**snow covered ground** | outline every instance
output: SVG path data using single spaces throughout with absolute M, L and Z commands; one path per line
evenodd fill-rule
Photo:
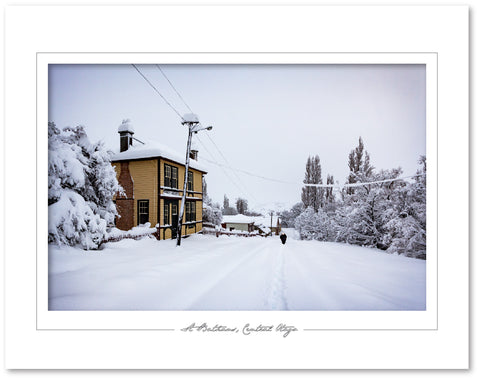
M 278 237 L 220 237 L 196 235 L 183 240 L 180 248 L 175 247 L 175 240 L 159 241 L 147 238 L 137 241 L 129 239 L 114 243 L 108 243 L 103 251 L 91 251 L 51 245 L 49 251 L 49 310 L 424 310 L 426 303 L 426 261 L 388 254 L 382 251 L 343 244 L 296 240 L 295 230 L 287 230 L 288 239 L 286 245 L 282 245 Z

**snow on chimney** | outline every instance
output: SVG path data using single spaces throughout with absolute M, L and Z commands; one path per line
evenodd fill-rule
M 132 144 L 133 139 L 134 129 L 129 119 L 124 119 L 121 124 L 118 128 L 118 132 L 120 135 L 120 152 L 127 151 Z

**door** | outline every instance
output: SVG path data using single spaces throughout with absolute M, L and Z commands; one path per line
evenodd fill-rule
M 172 233 L 172 239 L 176 239 L 177 238 L 178 224 L 178 201 L 172 201 L 171 204 Z
M 170 224 L 171 226 L 172 235 L 172 239 L 175 239 L 177 236 L 178 213 L 179 211 L 178 200 L 165 200 L 164 202 L 165 206 L 164 213 L 164 224 L 166 225 Z

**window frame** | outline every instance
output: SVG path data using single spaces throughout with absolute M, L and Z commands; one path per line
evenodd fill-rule
M 186 201 L 185 220 L 185 222 L 196 222 L 196 201 Z
M 164 186 L 167 187 L 171 187 L 171 166 L 167 164 L 164 164 Z M 167 174 L 168 172 L 168 176 Z
M 166 225 L 170 225 L 170 205 L 169 203 L 164 201 L 163 210 L 163 224 Z
M 149 222 L 150 216 L 150 212 L 149 214 L 150 208 L 149 199 L 141 199 L 137 200 L 137 226 L 141 224 L 144 224 L 148 222 Z M 145 223 L 141 223 L 140 224 L 141 215 L 146 215 L 147 217 L 147 219 Z M 142 208 L 144 209 L 146 207 L 146 214 L 145 212 L 141 212 Z M 141 203 L 146 203 L 146 206 L 144 204 L 142 207 Z
M 194 191 L 194 178 L 193 171 L 188 170 L 187 181 L 187 191 Z
M 176 189 L 178 189 L 178 167 L 165 163 L 164 164 L 164 187 Z

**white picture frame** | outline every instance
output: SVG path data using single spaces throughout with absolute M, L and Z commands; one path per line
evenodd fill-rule
M 14 197 L 27 200 L 15 209 L 7 203 L 6 251 L 6 368 L 31 368 L 254 369 L 273 369 L 468 368 L 468 196 L 458 197 L 459 192 L 468 191 L 468 7 L 320 7 L 316 6 L 238 7 L 204 6 L 199 7 L 163 6 L 159 7 L 11 7 L 7 9 L 6 72 L 6 153 L 8 162 L 15 162 L 15 170 L 8 165 L 6 198 Z M 46 179 L 48 100 L 48 63 L 131 63 L 133 59 L 138 63 L 275 63 L 421 63 L 427 66 L 427 157 L 439 157 L 429 161 L 428 216 L 428 246 L 434 253 L 427 259 L 427 310 L 419 312 L 185 312 L 51 312 L 47 308 L 48 279 Z M 297 329 L 290 334 L 239 334 L 182 332 L 191 322 L 203 322 L 243 328 L 246 324 L 287 325 Z M 25 241 L 24 215 L 34 215 L 37 238 Z M 457 183 L 455 208 L 448 201 L 454 194 L 449 182 L 454 168 Z M 194 38 L 182 25 L 194 25 L 197 19 L 203 20 Z M 26 35 L 21 30 L 27 25 L 37 33 Z M 79 21 L 90 19 L 89 28 L 81 28 Z M 249 19 L 248 28 L 240 28 L 239 20 Z M 14 245 L 23 240 L 21 253 Z M 128 28 L 118 20 L 129 20 Z M 22 141 L 21 150 L 14 142 Z

